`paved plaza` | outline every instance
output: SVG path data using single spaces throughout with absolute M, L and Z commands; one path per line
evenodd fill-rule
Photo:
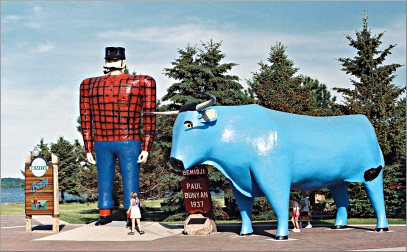
M 300 233 L 290 232 L 289 241 L 274 241 L 275 227 L 265 224 L 255 224 L 254 228 L 255 234 L 251 236 L 239 236 L 240 225 L 218 225 L 218 232 L 207 236 L 187 236 L 182 234 L 183 229 L 182 225 L 163 225 L 153 222 L 142 222 L 143 230 L 147 233 L 143 235 L 138 234 L 131 236 L 127 234 L 129 230 L 124 227 L 125 222 L 113 222 L 105 226 L 97 227 L 92 223 L 87 225 L 74 225 L 67 223 L 62 223 L 60 227 L 60 233 L 50 233 L 51 227 L 49 220 L 34 217 L 33 222 L 34 232 L 25 232 L 25 216 L 1 216 L 1 251 L 144 251 L 271 251 L 362 251 L 366 250 L 375 251 L 406 251 L 406 225 L 396 225 L 390 226 L 390 231 L 381 233 L 373 232 L 375 226 L 371 225 L 350 226 L 347 230 L 332 230 L 327 226 L 315 226 L 310 229 L 302 229 Z

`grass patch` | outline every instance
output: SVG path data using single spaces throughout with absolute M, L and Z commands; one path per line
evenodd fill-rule
M 25 214 L 25 210 L 24 208 L 25 204 L 23 203 L 1 203 L 0 209 L 0 213 L 2 216 L 7 215 L 23 215 Z

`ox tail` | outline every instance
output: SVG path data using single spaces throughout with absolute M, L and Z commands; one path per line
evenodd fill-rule
M 382 169 L 382 166 L 381 165 L 376 168 L 372 168 L 364 172 L 364 178 L 366 182 L 374 180 L 380 173 Z

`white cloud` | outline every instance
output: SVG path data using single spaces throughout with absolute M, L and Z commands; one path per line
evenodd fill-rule
M 23 169 L 24 165 L 24 159 L 28 152 L 32 150 L 35 145 L 39 143 L 40 138 L 44 137 L 46 143 L 55 142 L 59 136 L 63 136 L 68 140 L 72 141 L 81 137 L 76 128 L 76 118 L 78 114 L 78 103 L 79 91 L 74 92 L 61 85 L 51 89 L 33 89 L 28 92 L 23 88 L 17 86 L 13 89 L 2 90 L 1 97 L 2 106 L 1 135 L 1 142 L 2 156 L 7 158 L 1 158 L 1 167 L 2 177 L 12 176 L 11 177 L 19 176 L 19 169 Z
M 41 20 L 44 14 L 43 9 L 39 6 L 34 6 L 33 8 L 29 10 L 28 14 L 24 15 L 13 15 L 15 14 L 8 15 L 3 18 L 2 19 L 2 24 L 7 25 L 5 24 L 10 25 L 13 23 L 17 23 L 22 25 L 31 29 L 38 29 L 42 27 L 42 23 Z M 5 27 L 9 29 L 11 28 L 7 27 Z
M 32 49 L 31 50 L 32 53 L 43 53 L 51 51 L 51 50 L 55 49 L 55 45 L 49 42 L 44 42 L 46 43 L 39 44 L 35 47 Z
M 8 15 L 4 17 L 3 22 L 5 23 L 9 23 L 19 21 L 23 19 L 23 16 L 15 15 Z
M 42 25 L 38 22 L 34 20 L 28 20 L 28 21 L 24 23 L 24 27 L 25 26 L 32 29 L 38 29 L 42 27 Z
M 40 29 L 42 26 L 41 20 L 44 14 L 43 9 L 39 6 L 35 6 L 31 9 L 30 13 L 31 12 L 26 18 L 26 22 L 24 23 L 24 27 L 25 26 L 32 29 Z

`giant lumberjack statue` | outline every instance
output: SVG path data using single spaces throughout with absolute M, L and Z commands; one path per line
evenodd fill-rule
M 103 225 L 111 222 L 110 211 L 113 206 L 112 191 L 116 157 L 118 158 L 123 182 L 124 200 L 124 210 L 129 208 L 131 191 L 139 193 L 139 168 L 138 163 L 146 163 L 155 135 L 156 119 L 155 114 L 141 112 L 154 112 L 156 108 L 156 83 L 152 77 L 143 75 L 132 75 L 123 73 L 126 67 L 125 59 L 125 49 L 121 47 L 107 47 L 105 54 L 105 75 L 86 79 L 80 84 L 80 116 L 83 139 L 87 154 L 87 160 L 92 164 L 97 164 L 98 182 L 98 206 L 101 215 L 95 225 Z M 143 137 L 140 137 L 140 129 L 141 119 L 143 123 Z M 94 150 L 96 157 L 96 162 L 93 155 Z

